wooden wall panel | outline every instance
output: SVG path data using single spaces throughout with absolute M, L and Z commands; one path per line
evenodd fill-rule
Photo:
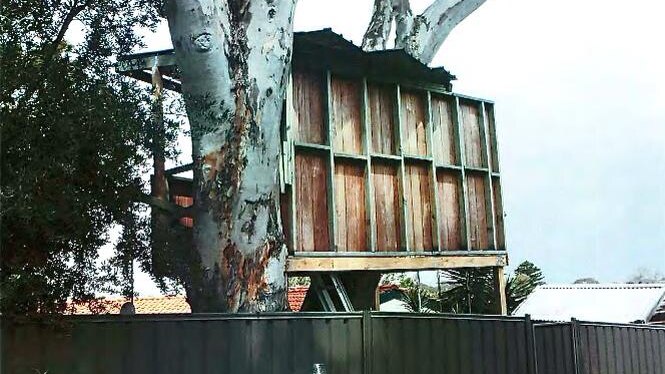
M 432 230 L 432 207 L 431 184 L 432 178 L 430 174 L 431 169 L 429 165 L 421 163 L 407 163 L 405 166 L 405 197 L 407 205 L 408 225 L 408 235 L 409 247 L 411 251 L 429 251 L 433 249 Z
M 401 242 L 402 223 L 401 222 L 401 203 L 399 191 L 399 169 L 397 164 L 377 162 L 372 162 L 372 176 L 375 219 L 375 226 L 376 250 L 392 252 L 402 250 L 404 246 Z
M 439 226 L 439 236 L 441 239 L 442 250 L 466 250 L 466 245 L 462 239 L 462 232 L 461 227 L 462 221 L 460 208 L 461 202 L 461 187 L 460 174 L 453 171 L 439 171 L 437 174 L 439 212 L 438 210 Z
M 320 73 L 315 73 L 304 71 L 297 71 L 293 70 L 293 102 L 295 114 L 294 140 L 307 143 L 325 144 L 327 139 L 327 132 L 324 119 L 326 115 L 324 103 L 325 98 L 324 91 L 324 76 Z
M 343 160 L 335 160 L 335 193 L 336 215 L 336 236 L 335 241 L 338 251 L 368 251 L 367 236 L 367 225 L 365 187 L 365 165 L 350 161 Z
M 496 228 L 497 246 L 497 250 L 505 250 L 506 247 L 505 242 L 505 232 L 503 206 L 502 198 L 501 193 L 501 184 L 499 178 L 493 178 L 493 193 L 495 209 L 495 220 Z
M 488 217 L 487 213 L 490 208 L 486 203 L 486 195 L 485 180 L 486 176 L 482 174 L 469 173 L 467 177 L 468 205 L 470 244 L 472 250 L 481 250 L 488 249 L 490 245 L 490 240 L 491 236 L 489 232 Z
M 326 251 L 330 250 L 328 222 L 327 176 L 328 170 L 328 156 L 306 152 L 298 152 L 295 159 L 296 187 L 296 251 Z
M 427 156 L 427 131 L 426 127 L 427 117 L 426 96 L 422 93 L 417 93 L 406 91 L 401 91 L 401 110 L 402 138 L 403 154 Z
M 484 167 L 483 146 L 482 148 L 483 139 L 481 131 L 481 119 L 477 102 L 467 102 L 461 101 L 460 106 L 461 118 L 463 130 L 466 165 L 470 167 Z
M 454 104 L 451 100 L 444 97 L 440 97 L 432 96 L 431 104 L 432 112 L 433 138 L 432 151 L 434 160 L 437 164 L 452 165 L 458 165 L 457 155 L 456 157 L 457 142 L 455 135 L 455 125 L 453 117 Z
M 332 119 L 334 138 L 334 145 L 335 151 L 347 153 L 352 153 L 359 154 L 363 152 L 363 136 L 361 116 L 362 116 L 361 107 L 361 81 L 344 79 L 333 77 L 331 82 L 332 108 Z
M 496 135 L 495 120 L 493 105 L 489 104 L 485 104 L 485 117 L 487 121 L 488 126 L 489 146 L 489 152 L 491 159 L 491 167 L 492 171 L 497 172 L 499 171 L 499 166 Z
M 395 88 L 387 85 L 368 84 L 369 112 L 371 132 L 371 138 L 372 152 L 383 154 L 396 154 L 396 147 L 395 110 L 394 106 L 395 100 Z

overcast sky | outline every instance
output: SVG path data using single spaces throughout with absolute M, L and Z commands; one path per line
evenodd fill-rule
M 454 30 L 435 58 L 433 66 L 443 65 L 459 78 L 454 85 L 454 91 L 494 100 L 496 104 L 497 124 L 508 249 L 512 266 L 528 259 L 542 268 L 548 282 L 571 282 L 582 277 L 593 277 L 602 282 L 623 282 L 640 268 L 665 273 L 665 82 L 665 50 L 663 46 L 665 3 L 659 0 L 634 0 L 629 2 L 614 0 L 489 0 Z M 295 20 L 295 31 L 313 30 L 329 27 L 359 45 L 370 16 L 372 0 L 299 0 Z M 171 48 L 166 26 L 146 38 L 148 49 Z M 431 0 L 411 0 L 415 13 L 424 10 Z M 139 289 L 148 289 L 144 279 L 138 279 Z

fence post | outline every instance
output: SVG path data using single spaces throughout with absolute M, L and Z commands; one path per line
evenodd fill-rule
M 527 359 L 527 369 L 528 373 L 534 374 L 538 373 L 536 353 L 535 328 L 530 315 L 526 313 L 525 318 L 525 325 L 527 345 L 526 347 Z
M 363 358 L 363 374 L 372 374 L 372 325 L 371 327 L 372 321 L 371 311 L 370 310 L 363 311 L 362 326 Z
M 580 366 L 580 328 L 579 321 L 573 317 L 571 320 L 571 336 L 573 353 L 573 359 L 575 374 L 581 374 L 582 370 Z

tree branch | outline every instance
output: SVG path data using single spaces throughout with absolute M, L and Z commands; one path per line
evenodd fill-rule
M 65 17 L 54 40 L 50 42 L 46 48 L 41 67 L 37 76 L 38 79 L 34 79 L 28 87 L 21 103 L 27 101 L 31 97 L 40 89 L 39 84 L 44 81 L 43 76 L 46 74 L 57 51 L 59 46 L 62 42 L 71 24 L 79 14 L 93 3 L 93 0 L 87 0 L 82 4 L 76 5 L 71 8 Z
M 373 51 L 386 49 L 386 44 L 390 33 L 393 16 L 392 11 L 392 0 L 375 0 L 372 18 L 364 35 L 362 43 L 362 49 L 365 51 Z
M 425 64 L 429 64 L 442 44 L 453 29 L 469 15 L 481 6 L 487 0 L 436 0 L 419 16 L 416 19 L 408 43 L 404 47 L 411 54 Z
M 375 0 L 372 18 L 363 39 L 362 48 L 366 51 L 386 50 L 387 46 L 387 40 L 391 31 L 393 19 L 396 24 L 396 31 L 395 48 L 403 49 L 425 64 L 429 64 L 438 50 L 453 28 L 487 0 L 436 0 L 420 15 L 414 17 L 410 9 L 409 0 Z

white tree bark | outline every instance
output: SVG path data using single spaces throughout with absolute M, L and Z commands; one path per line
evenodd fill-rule
M 191 127 L 193 148 L 195 197 L 194 216 L 194 247 L 200 257 L 200 272 L 194 272 L 186 287 L 193 312 L 210 311 L 246 312 L 284 310 L 286 305 L 286 289 L 285 266 L 287 251 L 283 237 L 279 211 L 278 157 L 280 146 L 279 129 L 287 74 L 290 64 L 293 33 L 292 24 L 295 0 L 170 0 L 166 11 L 178 65 L 182 71 L 182 88 Z
M 387 41 L 394 19 L 396 27 L 396 34 L 395 47 L 403 49 L 425 64 L 429 64 L 453 28 L 484 3 L 486 0 L 435 0 L 421 15 L 413 16 L 408 0 L 375 0 L 374 9 L 372 19 L 363 39 L 362 48 L 367 51 L 386 49 Z

